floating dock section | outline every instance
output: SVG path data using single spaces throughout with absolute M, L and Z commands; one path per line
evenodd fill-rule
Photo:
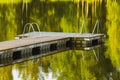
M 13 64 L 19 62 L 25 61 L 31 59 L 37 58 L 43 56 L 44 56 L 55 53 L 62 51 L 74 49 L 81 50 L 88 50 L 92 49 L 96 47 L 100 47 L 98 46 L 103 43 L 103 40 L 104 34 L 93 34 L 89 33 L 85 34 L 75 33 L 70 33 L 54 32 L 32 32 L 28 33 L 15 36 L 16 40 L 12 40 L 8 41 L 0 42 L 0 66 L 4 66 L 9 64 Z

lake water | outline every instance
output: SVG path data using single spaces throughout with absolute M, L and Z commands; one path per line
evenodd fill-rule
M 3 0 L 1 1 L 0 2 L 0 41 L 10 40 L 14 39 L 15 35 L 21 34 L 23 31 L 24 25 L 29 22 L 34 22 L 38 23 L 39 26 L 41 31 L 52 32 L 81 32 L 82 28 L 83 25 L 84 27 L 82 31 L 87 33 L 92 31 L 97 20 L 99 21 L 99 33 L 102 33 L 106 35 L 106 37 L 104 40 L 104 45 L 100 47 L 93 50 L 88 51 L 78 50 L 71 50 L 53 54 L 53 55 L 44 56 L 37 59 L 27 61 L 11 65 L 0 67 L 0 80 L 120 80 L 120 34 L 120 27 L 119 29 L 120 21 L 120 1 L 118 0 L 90 0 L 86 1 L 82 0 L 48 0 L 15 0 Z

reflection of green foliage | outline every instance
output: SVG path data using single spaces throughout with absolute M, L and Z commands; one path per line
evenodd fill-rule
M 19 3 L 23 1 L 23 2 L 27 3 L 31 1 L 32 0 L 0 0 L 0 4 L 6 4 L 15 3 Z
M 9 66 L 5 67 L 0 67 L 0 80 L 13 80 L 12 71 L 12 66 Z
M 86 52 L 80 51 L 67 51 L 60 53 L 49 56 L 43 57 L 43 58 L 30 61 L 24 63 L 18 64 L 16 65 L 16 69 L 18 69 L 21 76 L 23 80 L 27 79 L 28 78 L 32 79 L 30 80 L 35 80 L 39 78 L 40 77 L 42 77 L 43 80 L 46 73 L 46 75 L 47 75 L 51 69 L 52 73 L 53 71 L 53 77 L 51 78 L 57 78 L 57 80 L 64 80 L 62 79 L 69 80 L 95 80 L 97 79 L 96 75 L 103 76 L 103 69 L 98 69 L 99 66 L 96 64 L 98 64 L 92 51 L 84 51 Z M 39 68 L 40 65 L 43 68 Z M 83 52 L 84 58 L 82 55 Z M 37 60 L 38 60 L 40 61 L 38 62 Z M 42 71 L 43 73 L 40 72 Z M 43 75 L 44 72 L 45 74 Z M 38 76 L 39 74 L 39 77 Z
M 52 0 L 56 2 L 49 2 L 50 0 L 46 2 L 44 1 L 46 0 L 41 1 L 37 0 L 22 0 L 25 1 L 32 1 L 31 3 L 23 5 L 19 4 L 9 7 L 11 5 L 5 6 L 7 5 L 1 5 L 0 12 L 0 18 L 2 18 L 0 22 L 1 25 L 0 30 L 4 30 L 0 32 L 0 36 L 3 38 L 0 40 L 13 39 L 17 32 L 18 29 L 18 31 L 23 29 L 20 28 L 23 26 L 19 26 L 19 30 L 18 27 L 17 29 L 18 24 L 26 22 L 35 22 L 39 24 L 42 31 L 54 31 L 73 32 L 79 32 L 81 28 L 82 23 L 85 18 L 86 22 L 86 32 L 90 32 L 92 28 L 90 25 L 91 25 L 91 20 L 95 21 L 97 17 L 93 15 L 99 15 L 96 13 L 89 13 L 89 16 L 83 9 L 84 13 L 88 16 L 83 16 L 81 5 L 81 1 L 85 1 L 86 5 L 87 3 L 89 8 L 87 9 L 91 8 L 91 6 L 96 1 L 100 1 L 100 4 L 102 0 L 90 0 L 86 3 L 86 1 L 84 0 L 80 0 L 80 3 L 80 7 L 78 21 L 77 18 L 77 6 L 75 6 L 79 3 L 76 3 L 78 0 L 74 0 L 75 4 L 74 2 L 70 1 L 66 2 L 62 1 L 63 2 L 57 2 L 57 0 Z M 107 72 L 106 68 L 104 68 L 101 64 L 105 63 L 104 64 L 108 63 L 103 60 L 99 62 L 97 62 L 91 51 L 85 52 L 84 53 L 85 59 L 83 59 L 82 55 L 82 51 L 68 51 L 60 53 L 41 58 L 38 64 L 36 61 L 40 59 L 36 59 L 35 60 L 22 63 L 15 65 L 15 67 L 19 72 L 20 76 L 23 80 L 27 80 L 28 78 L 32 80 L 37 80 L 39 77 L 43 78 L 43 75 L 39 72 L 41 71 L 47 75 L 50 71 L 50 69 L 53 73 L 53 77 L 57 78 L 59 80 L 98 80 L 102 79 L 101 76 L 104 77 Z M 114 18 L 110 16 L 112 13 L 110 5 L 109 4 L 108 11 L 108 20 L 111 20 L 110 25 L 108 21 L 107 26 L 112 26 L 108 31 L 109 39 L 110 45 L 109 43 L 110 48 L 107 53 L 113 52 L 110 54 L 108 54 L 114 62 L 115 60 L 115 65 L 117 64 L 118 66 L 119 62 L 119 58 L 116 56 L 119 56 L 117 52 L 119 51 L 119 47 L 116 42 L 117 41 L 116 37 L 120 37 L 117 35 L 120 30 L 117 28 L 118 23 L 113 23 L 117 21 L 115 20 L 114 22 Z M 7 76 L 11 77 L 11 72 L 12 68 L 7 68 L 9 74 L 5 75 L 1 74 L 3 76 Z M 102 4 L 99 6 L 97 5 L 92 7 L 100 7 L 101 9 Z M 118 8 L 116 9 L 117 13 L 120 11 Z M 117 18 L 118 13 L 116 17 L 114 14 L 116 20 L 120 18 Z M 87 7 L 85 5 L 84 4 L 83 8 Z M 24 13 L 24 17 L 21 13 L 20 12 Z M 26 9 L 21 9 L 23 8 L 28 8 Z M 28 12 L 25 13 L 24 10 Z M 78 24 L 79 22 L 79 26 L 78 28 Z M 114 31 L 118 31 L 118 32 L 114 32 Z M 114 33 L 116 36 L 114 37 Z M 110 49 L 114 49 L 113 51 Z M 114 38 L 116 38 L 115 39 L 111 39 Z M 15 0 L 18 1 L 20 0 Z M 91 18 L 92 15 L 92 20 Z M 117 27 L 113 27 L 114 26 L 115 26 Z M 11 79 L 13 78 L 8 78 Z
M 65 52 L 58 54 L 52 56 L 51 61 L 52 71 L 53 69 L 54 74 L 58 72 L 57 71 L 59 72 L 58 80 L 63 80 L 61 79 L 70 80 L 75 80 L 73 79 L 78 80 L 96 80 L 95 76 L 90 71 L 90 66 L 92 67 L 95 63 L 95 59 L 93 57 L 95 56 L 89 55 L 88 54 L 91 54 L 89 53 L 87 54 L 88 53 L 83 53 L 86 54 L 88 55 L 86 55 L 85 56 L 85 60 L 83 59 L 80 51 L 76 52 L 70 51 L 66 52 Z M 91 56 L 92 56 L 91 58 L 87 58 Z
M 18 71 L 19 69 L 20 78 L 21 76 L 22 80 L 28 80 L 26 79 L 33 80 L 37 80 L 39 77 L 39 73 L 38 75 L 39 71 L 39 63 L 37 63 L 37 59 L 34 60 L 25 62 L 20 64 L 16 64 L 15 67 Z
M 1 11 L 0 14 L 4 16 L 1 16 L 0 22 L 1 24 L 0 31 L 1 29 L 0 33 L 0 36 L 2 36 L 2 38 L 0 38 L 1 39 L 3 40 L 14 39 L 14 37 L 16 34 L 17 26 L 15 21 L 15 17 L 16 11 L 15 13 L 15 8 L 9 5 L 8 4 L 9 8 L 6 7 L 8 6 L 1 6 L 0 11 Z M 4 10 L 3 11 L 3 9 L 4 9 Z
M 107 52 L 107 54 L 110 58 L 112 62 L 112 63 L 115 67 L 119 67 L 120 69 L 120 54 L 119 56 L 120 50 L 120 45 L 119 47 L 120 43 L 119 40 L 120 42 L 120 34 L 119 36 L 120 32 L 120 27 L 119 29 L 120 21 L 120 14 L 119 16 L 120 12 L 120 7 L 118 3 L 113 1 L 109 0 L 107 6 L 107 14 L 108 12 L 107 16 L 107 20 L 108 20 L 106 24 L 107 26 L 109 39 L 108 40 L 108 47 L 109 45 Z
M 69 33 L 70 32 L 74 30 L 75 33 L 75 29 L 72 30 L 72 29 L 70 31 L 69 26 L 71 26 L 71 28 L 73 28 L 77 27 L 76 24 L 76 4 L 75 4 L 71 2 L 66 2 L 68 3 L 64 2 L 61 2 L 60 3 L 58 2 L 53 3 L 51 2 L 44 3 L 46 2 L 41 2 L 40 5 L 36 4 L 35 3 L 34 7 L 32 3 L 33 8 L 31 8 L 30 21 L 32 21 L 36 22 L 40 25 L 41 29 L 41 30 L 46 31 L 64 31 L 68 32 L 68 30 L 64 30 L 64 28 L 69 29 Z M 66 20 L 66 23 L 62 22 Z M 49 8 L 48 6 L 49 4 Z M 68 26 L 65 26 L 66 25 Z
M 60 25 L 63 30 L 63 32 L 71 32 L 75 29 L 72 29 L 76 27 L 74 27 L 68 23 L 64 17 L 61 19 L 61 21 Z

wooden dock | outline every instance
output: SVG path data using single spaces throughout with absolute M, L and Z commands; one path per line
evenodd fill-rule
M 16 40 L 13 40 L 0 42 L 0 66 L 2 66 L 19 62 L 31 59 L 38 58 L 38 57 L 47 55 L 66 50 L 74 49 L 81 50 L 88 50 L 92 49 L 97 46 L 97 47 L 103 42 L 102 39 L 104 36 L 104 34 L 93 34 L 89 33 L 85 34 L 75 33 L 70 33 L 54 32 L 30 32 L 32 33 L 28 33 L 19 35 L 16 36 Z
M 31 32 L 29 33 L 18 35 L 14 38 L 18 39 L 32 37 L 51 37 L 62 36 L 72 38 L 79 38 L 83 40 L 84 39 L 85 40 L 89 40 L 97 38 L 102 38 L 106 35 L 102 34 L 98 34 L 86 33 L 70 33 L 56 32 Z
M 37 45 L 45 43 L 47 43 L 51 44 L 49 43 L 54 41 L 55 42 L 56 41 L 68 39 L 69 38 L 63 37 L 36 37 L 34 38 L 26 38 L 17 40 L 13 40 L 0 42 L 0 51 L 6 51 L 7 50 L 20 48 L 25 46 L 29 46 L 37 44 Z

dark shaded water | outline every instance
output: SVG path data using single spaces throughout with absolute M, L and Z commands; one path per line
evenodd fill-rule
M 120 43 L 119 44 L 120 38 L 120 27 L 119 29 L 120 21 L 120 1 L 116 0 L 99 0 L 83 1 L 85 0 L 77 1 L 50 1 L 32 0 L 27 0 L 23 2 L 18 0 L 14 1 L 10 1 L 4 0 L 5 1 L 0 1 L 0 41 L 9 40 L 14 39 L 14 36 L 22 33 L 24 26 L 27 22 L 35 22 L 39 24 L 41 31 L 47 31 L 68 32 L 80 32 L 82 28 L 82 23 L 85 22 L 85 28 L 83 32 L 92 32 L 96 20 L 99 20 L 99 32 L 102 33 L 106 34 L 105 45 L 105 46 L 98 48 L 97 49 L 88 51 L 76 50 L 67 51 L 48 56 L 33 60 L 28 61 L 13 65 L 6 66 L 4 67 L 0 67 L 0 80 L 120 80 L 120 45 L 119 47 Z

